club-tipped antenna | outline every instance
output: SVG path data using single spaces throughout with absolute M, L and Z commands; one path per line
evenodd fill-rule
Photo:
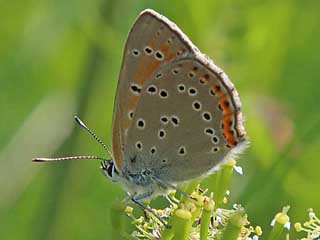
M 91 159 L 97 160 L 108 161 L 108 160 L 102 157 L 92 156 L 71 156 L 69 157 L 65 157 L 49 158 L 33 158 L 32 161 L 35 162 L 52 162 L 59 161 L 74 160 Z
M 81 127 L 84 129 L 100 144 L 109 155 L 112 159 L 112 154 L 110 150 L 107 147 L 96 134 L 85 125 L 78 116 L 74 116 L 74 117 L 76 121 L 80 126 Z

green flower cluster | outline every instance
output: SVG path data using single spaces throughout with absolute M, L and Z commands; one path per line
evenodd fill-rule
M 308 235 L 306 237 L 301 239 L 302 240 L 307 240 L 320 239 L 320 219 L 318 218 L 313 210 L 314 209 L 309 209 L 309 221 L 307 221 L 302 224 L 299 222 L 295 223 L 295 225 L 294 226 L 297 232 L 304 232 Z
M 267 235 L 263 234 L 262 230 L 260 226 L 252 226 L 249 221 L 244 209 L 241 205 L 234 204 L 231 209 L 226 208 L 228 188 L 233 171 L 242 172 L 240 168 L 236 166 L 236 162 L 232 160 L 220 167 L 220 170 L 216 172 L 212 178 L 213 192 L 209 192 L 200 188 L 200 180 L 194 180 L 187 185 L 182 187 L 185 192 L 189 193 L 191 197 L 187 197 L 182 195 L 178 198 L 176 192 L 171 192 L 168 197 L 171 203 L 170 206 L 163 209 L 153 209 L 154 212 L 168 223 L 167 228 L 152 214 L 145 212 L 144 216 L 137 217 L 134 215 L 133 208 L 118 202 L 113 206 L 111 213 L 111 218 L 114 230 L 112 239 L 145 240 L 206 240 L 254 240 L 263 239 L 270 240 L 283 239 L 284 233 L 289 240 L 290 220 L 287 214 L 289 210 L 289 206 L 283 208 L 281 212 L 277 213 L 271 223 L 272 229 Z M 307 233 L 307 238 L 303 238 L 302 240 L 318 239 L 320 232 L 320 221 L 311 209 L 309 212 L 309 221 L 303 224 L 296 223 L 295 226 L 296 231 L 302 231 Z M 134 229 L 130 230 L 123 224 L 125 215 L 131 219 L 131 227 L 134 226 Z

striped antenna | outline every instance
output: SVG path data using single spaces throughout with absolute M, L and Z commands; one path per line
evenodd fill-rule
M 107 147 L 96 134 L 85 125 L 78 116 L 74 116 L 74 117 L 76 121 L 80 126 L 81 127 L 84 129 L 101 145 L 111 158 L 113 158 L 111 151 L 107 148 Z
M 72 156 L 70 157 L 65 157 L 49 158 L 36 158 L 32 159 L 32 162 L 52 162 L 59 161 L 74 160 L 91 159 L 97 160 L 108 161 L 110 161 L 102 157 L 92 156 Z

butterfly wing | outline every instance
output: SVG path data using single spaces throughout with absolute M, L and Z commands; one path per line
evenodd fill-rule
M 123 146 L 127 144 L 127 135 L 132 123 L 132 120 L 136 110 L 137 104 L 142 92 L 142 89 L 146 82 L 160 65 L 171 62 L 177 59 L 193 54 L 194 50 L 191 49 L 192 44 L 185 35 L 180 32 L 174 23 L 171 22 L 163 16 L 152 10 L 145 10 L 140 15 L 136 21 L 129 34 L 127 42 L 125 47 L 122 65 L 117 90 L 114 109 L 112 145 L 114 161 L 118 170 L 120 169 L 123 161 Z
M 148 52 L 141 52 L 137 61 L 145 67 L 142 75 L 133 75 L 132 81 L 124 81 L 123 84 L 126 88 L 125 92 L 127 95 L 129 88 L 137 84 L 139 88 L 139 94 L 135 95 L 131 92 L 126 101 L 130 103 L 122 113 L 126 116 L 131 111 L 135 111 L 128 125 L 121 126 L 124 129 L 128 129 L 125 141 L 123 163 L 132 172 L 139 172 L 144 168 L 151 168 L 155 175 L 163 180 L 170 182 L 179 182 L 203 175 L 225 160 L 229 154 L 237 153 L 244 146 L 246 141 L 240 108 L 241 104 L 237 93 L 233 85 L 224 72 L 216 66 L 198 50 L 176 26 L 168 20 L 158 16 L 147 15 L 152 19 L 140 24 L 142 25 L 150 21 L 157 25 L 143 33 L 149 36 L 148 44 L 154 51 L 161 49 L 165 59 L 170 56 L 171 51 L 177 53 L 179 48 L 187 49 L 187 53 L 179 55 L 164 61 L 157 62 L 156 55 L 148 57 Z M 168 39 L 172 36 L 177 36 L 178 46 L 168 47 Z M 128 59 L 136 45 L 127 44 Z M 153 37 L 160 28 L 163 32 L 158 39 Z M 144 44 L 137 49 L 144 49 Z
M 203 175 L 221 163 L 228 155 L 239 151 L 246 141 L 240 109 L 240 102 L 237 92 L 224 73 L 204 57 L 197 57 L 190 59 L 183 59 L 161 66 L 151 77 L 147 82 L 142 91 L 133 121 L 132 127 L 128 133 L 126 164 L 130 164 L 130 169 L 138 171 L 142 167 L 151 168 L 160 179 L 170 182 L 179 182 Z M 156 77 L 159 73 L 163 74 L 160 80 Z M 136 161 L 131 162 L 133 156 Z

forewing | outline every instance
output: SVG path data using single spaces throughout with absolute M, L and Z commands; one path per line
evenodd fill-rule
M 117 90 L 114 109 L 112 145 L 114 161 L 118 170 L 120 169 L 123 161 L 123 147 L 127 142 L 127 134 L 130 128 L 135 111 L 144 86 L 148 79 L 150 79 L 156 69 L 160 66 L 171 62 L 177 59 L 186 57 L 193 54 L 195 50 L 191 48 L 192 45 L 186 36 L 180 32 L 176 25 L 161 15 L 151 10 L 145 10 L 140 15 L 136 21 L 129 34 L 124 52 L 122 65 Z

